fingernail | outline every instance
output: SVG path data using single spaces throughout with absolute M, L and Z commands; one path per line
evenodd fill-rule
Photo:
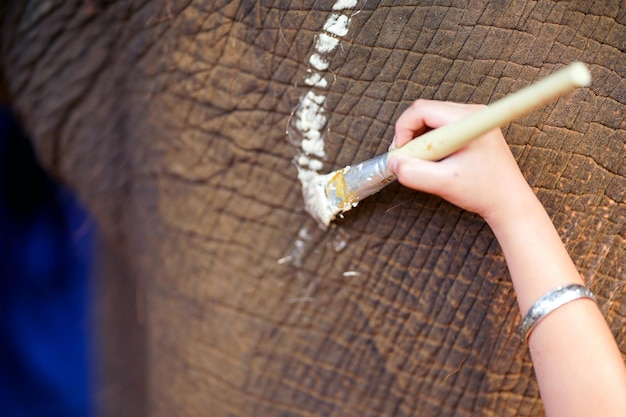
M 390 158 L 388 163 L 389 165 L 390 170 L 395 174 L 398 166 L 398 162 L 396 157 L 391 157 L 393 158 Z
M 394 135 L 392 142 L 389 147 L 388 150 L 388 151 L 392 151 L 396 149 L 397 147 L 396 143 L 397 141 L 397 136 Z

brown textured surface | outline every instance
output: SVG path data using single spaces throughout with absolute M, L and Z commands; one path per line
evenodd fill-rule
M 273 2 L 154 1 L 131 6 L 100 1 L 78 5 L 64 0 L 48 10 L 34 0 L 7 13 L 2 56 L 11 95 L 46 164 L 80 193 L 100 219 L 107 239 L 128 256 L 132 273 L 146 285 L 148 413 L 153 416 L 248 415 L 273 416 L 538 415 L 542 411 L 529 357 L 515 334 L 519 316 L 502 255 L 490 231 L 480 219 L 432 197 L 392 186 L 357 207 L 328 235 L 318 231 L 302 209 L 300 186 L 290 160 L 296 151 L 285 140 L 286 121 L 306 88 L 302 83 L 314 38 L 328 15 L 333 1 Z M 621 2 L 469 1 L 453 8 L 448 1 L 408 2 L 367 1 L 352 18 L 349 32 L 330 63 L 336 78 L 327 94 L 331 126 L 326 136 L 329 171 L 373 156 L 389 146 L 393 121 L 416 97 L 486 103 L 522 87 L 575 59 L 589 63 L 594 84 L 507 127 L 506 136 L 523 171 L 545 204 L 577 265 L 599 300 L 621 348 L 626 355 L 626 163 L 625 10 Z M 303 226 L 312 234 L 305 244 L 306 256 L 300 266 L 275 262 L 291 252 Z M 350 244 L 338 253 L 333 246 L 344 238 Z M 344 277 L 343 271 L 358 271 L 360 275 Z M 130 400 L 121 394 L 109 402 Z

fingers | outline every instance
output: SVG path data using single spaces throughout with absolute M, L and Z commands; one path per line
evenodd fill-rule
M 466 116 L 484 107 L 483 105 L 476 105 L 418 99 L 414 102 L 398 119 L 395 125 L 395 135 L 392 144 L 392 148 L 402 146 L 417 136 L 422 135 L 428 128 L 436 128 L 448 124 Z
M 486 216 L 499 211 L 498 208 L 506 204 L 510 188 L 528 187 L 500 130 L 495 129 L 475 139 L 460 150 L 438 162 L 427 161 L 400 155 L 392 157 L 389 162 L 390 168 L 400 183 L 409 188 L 437 195 L 462 208 Z M 455 121 L 479 110 L 485 106 L 421 100 L 417 100 L 401 115 L 396 124 L 396 133 L 395 144 L 401 146 L 430 128 L 437 128 Z
M 390 159 L 389 164 L 391 170 L 396 176 L 399 182 L 406 187 L 436 195 L 441 195 L 441 190 L 445 190 L 455 176 L 456 173 L 439 163 L 406 156 L 395 156 Z

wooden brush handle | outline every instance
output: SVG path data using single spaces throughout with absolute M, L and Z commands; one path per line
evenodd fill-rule
M 534 109 L 541 106 L 578 87 L 589 86 L 591 79 L 590 72 L 583 63 L 575 62 L 534 84 L 522 89 L 489 105 L 484 109 L 468 116 L 456 122 L 441 127 L 424 134 L 401 147 L 389 152 L 388 156 L 399 155 L 406 155 L 428 160 L 436 161 L 442 159 L 459 150 L 474 139 L 491 130 L 502 126 L 516 119 L 524 116 Z

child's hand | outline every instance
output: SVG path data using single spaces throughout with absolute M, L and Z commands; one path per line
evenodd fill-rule
M 390 168 L 398 178 L 399 182 L 410 188 L 438 195 L 461 208 L 480 214 L 488 221 L 498 221 L 500 216 L 506 218 L 512 196 L 526 195 L 530 188 L 523 177 L 500 130 L 496 129 L 478 138 L 456 153 L 438 162 L 432 162 L 405 156 L 395 156 L 390 161 Z M 446 125 L 483 108 L 483 106 L 424 100 L 417 100 L 398 119 L 395 126 L 396 132 L 392 146 L 400 147 L 427 130 Z
M 493 231 L 505 256 L 521 312 L 524 317 L 538 299 L 559 286 L 584 283 L 546 212 L 523 177 L 500 130 L 493 130 L 478 138 L 456 153 L 438 162 L 432 162 L 401 156 L 390 158 L 389 165 L 401 183 L 408 187 L 436 194 L 465 209 L 478 213 L 483 216 Z M 610 416 L 623 416 L 626 409 L 626 371 L 621 353 L 606 322 L 596 304 L 587 299 L 570 303 L 549 312 L 533 331 L 528 341 L 535 371 L 547 415 L 570 416 L 595 415 Z M 400 116 L 396 124 L 395 146 L 400 147 L 429 128 L 438 128 L 482 108 L 478 106 L 432 101 L 418 100 Z M 594 366 L 580 366 L 590 363 Z

